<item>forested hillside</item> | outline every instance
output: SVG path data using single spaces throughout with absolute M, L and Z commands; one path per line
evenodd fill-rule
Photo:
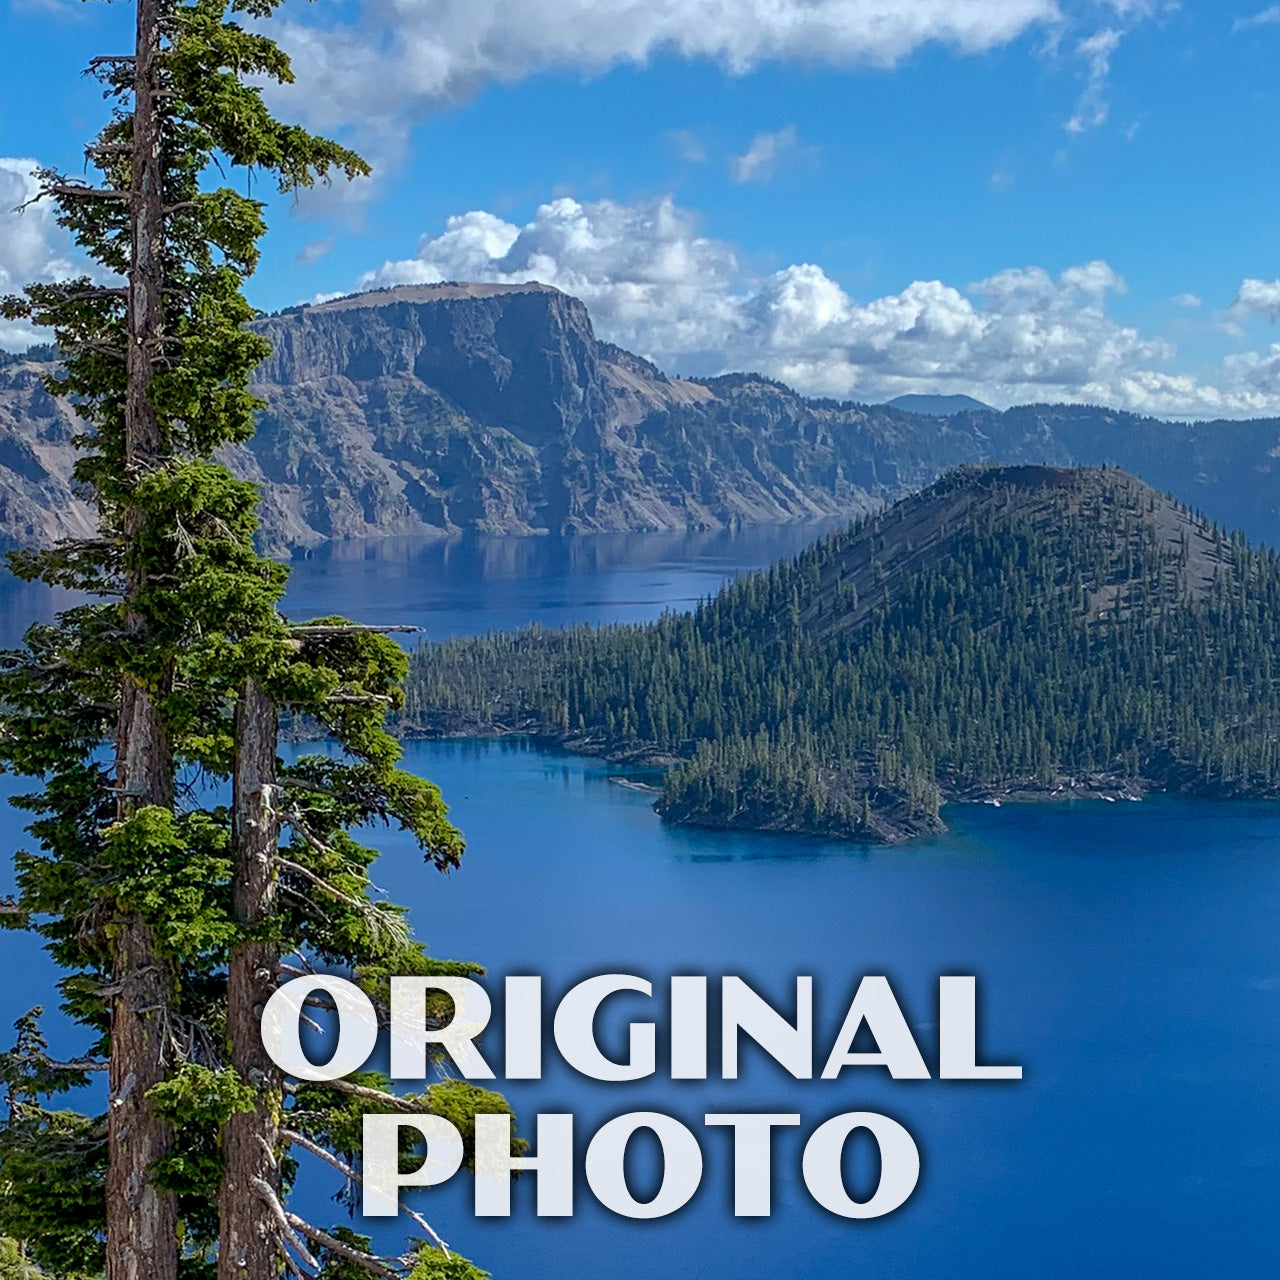
M 694 611 L 647 625 L 506 634 L 425 646 L 415 654 L 402 727 L 407 732 L 531 731 L 584 749 L 672 760 L 658 807 L 669 820 L 732 827 L 799 830 L 858 839 L 892 839 L 937 827 L 945 799 L 1062 794 L 1137 795 L 1150 788 L 1229 796 L 1269 796 L 1280 792 L 1280 700 L 1275 669 L 1280 649 L 1280 559 L 1270 550 L 1255 550 L 1121 471 L 1024 468 L 961 468 L 928 489 L 766 571 L 739 579 Z

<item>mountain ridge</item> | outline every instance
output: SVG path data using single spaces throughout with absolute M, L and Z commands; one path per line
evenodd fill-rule
M 453 284 L 404 286 L 291 308 L 253 322 L 274 343 L 273 355 L 258 369 L 253 387 L 265 403 L 254 440 L 224 455 L 233 471 L 263 487 L 261 545 L 272 554 L 286 554 L 330 540 L 402 535 L 573 533 L 715 527 L 865 513 L 926 485 L 954 466 L 993 460 L 1010 464 L 1117 464 L 1257 538 L 1280 543 L 1280 421 L 1170 423 L 1097 407 L 1040 405 L 929 417 L 886 406 L 810 398 L 757 373 L 676 379 L 641 357 L 596 337 L 584 303 L 546 285 Z M 73 413 L 39 385 L 50 364 L 18 359 L 0 365 L 0 543 L 15 547 L 83 534 L 94 520 L 71 486 Z

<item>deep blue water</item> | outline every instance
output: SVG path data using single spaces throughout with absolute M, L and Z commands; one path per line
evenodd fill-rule
M 891 1082 L 877 1068 L 846 1071 L 837 1082 L 791 1082 L 754 1058 L 739 1082 L 592 1084 L 553 1064 L 541 1082 L 506 1087 L 529 1136 L 537 1111 L 574 1111 L 582 1145 L 604 1119 L 628 1110 L 664 1110 L 689 1122 L 704 1145 L 704 1185 L 692 1205 L 660 1223 L 626 1223 L 594 1205 L 584 1187 L 568 1222 L 533 1217 L 533 1178 L 518 1184 L 511 1220 L 475 1220 L 467 1182 L 428 1192 L 416 1202 L 449 1240 L 504 1280 L 747 1280 L 841 1280 L 845 1277 L 1263 1277 L 1277 1274 L 1280 1224 L 1280 808 L 1167 801 L 946 810 L 951 833 L 898 850 L 864 850 L 795 839 L 666 829 L 641 794 L 610 782 L 608 766 L 507 743 L 409 743 L 408 765 L 440 783 L 470 844 L 463 868 L 445 878 L 429 870 L 403 839 L 385 835 L 376 879 L 395 899 L 411 904 L 414 927 L 438 955 L 482 961 L 492 974 L 541 972 L 552 995 L 587 974 L 621 970 L 664 982 L 672 973 L 742 974 L 783 1003 L 798 973 L 817 978 L 820 1063 L 861 974 L 888 974 L 931 1066 L 936 1066 L 936 988 L 940 973 L 978 974 L 983 1057 L 1025 1066 L 1022 1083 Z M 421 620 L 434 635 L 524 623 L 648 616 L 712 590 L 728 571 L 797 549 L 804 533 L 790 529 L 678 539 L 551 540 L 457 552 L 389 545 L 372 559 L 335 557 L 301 564 L 293 599 L 298 613 L 341 611 L 368 621 Z M 923 1153 L 922 1179 L 907 1206 L 879 1223 L 843 1222 L 812 1206 L 798 1176 L 801 1141 L 824 1118 L 848 1110 L 885 1111 L 908 1127 Z M 701 1128 L 704 1111 L 798 1110 L 805 1122 L 775 1139 L 774 1216 L 756 1222 L 732 1218 L 729 1134 Z M 0 992 L 0 1020 L 51 997 L 51 972 L 28 938 L 0 935 L 11 980 Z M 613 1035 L 622 1016 L 648 1016 L 638 997 L 603 1021 Z

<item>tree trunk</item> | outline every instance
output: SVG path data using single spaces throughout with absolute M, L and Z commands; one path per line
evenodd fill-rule
M 115 946 L 114 975 L 118 990 L 112 1012 L 108 1142 L 106 1280 L 176 1280 L 178 1257 L 176 1197 L 151 1185 L 150 1171 L 154 1161 L 169 1151 L 172 1130 L 156 1116 L 145 1098 L 149 1089 L 164 1079 L 174 978 L 145 920 L 135 914 L 122 920 Z M 163 0 L 138 0 L 131 189 L 132 244 L 129 289 L 124 461 L 127 467 L 147 468 L 161 450 L 157 419 L 147 395 L 162 329 L 163 229 L 164 216 L 161 171 L 161 125 L 155 93 Z M 120 790 L 119 817 L 124 818 L 142 806 L 173 806 L 173 764 L 170 744 L 150 690 L 129 676 L 123 680 L 116 752 L 116 785 Z M 136 563 L 129 567 L 125 588 L 125 627 L 141 646 L 146 644 L 146 624 L 131 604 L 144 580 Z M 135 541 L 143 529 L 144 515 L 135 508 L 125 513 L 125 540 Z
M 280 1073 L 262 1045 L 261 1012 L 276 986 L 277 946 L 265 941 L 249 940 L 234 950 L 229 966 L 227 1024 L 232 1067 L 257 1092 L 255 1109 L 233 1115 L 223 1128 L 223 1181 L 219 1198 L 220 1236 L 217 1280 L 270 1280 L 283 1270 L 278 1223 L 266 1201 L 248 1190 L 259 1179 L 279 1194 L 280 1180 L 277 1166 L 282 1095 Z M 276 856 L 280 825 L 274 802 L 277 725 L 277 708 L 255 680 L 248 680 L 243 687 L 236 714 L 236 751 L 233 785 L 233 906 L 239 925 L 251 930 L 271 916 L 277 891 Z

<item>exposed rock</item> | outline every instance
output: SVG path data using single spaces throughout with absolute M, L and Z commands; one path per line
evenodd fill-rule
M 266 403 L 255 440 L 226 454 L 234 471 L 263 485 L 262 545 L 276 554 L 328 540 L 382 536 L 683 529 L 861 513 L 923 487 L 947 470 L 965 462 L 1118 464 L 1257 538 L 1280 541 L 1280 420 L 1172 424 L 1092 407 L 1028 406 L 1001 412 L 977 408 L 936 418 L 893 408 L 805 398 L 779 383 L 747 373 L 695 380 L 669 378 L 647 360 L 596 339 L 584 304 L 542 284 L 403 286 L 286 311 L 256 323 L 275 345 L 254 386 Z M 92 513 L 71 488 L 73 414 L 39 386 L 48 364 L 13 360 L 0 366 L 0 545 L 42 544 L 92 528 Z

